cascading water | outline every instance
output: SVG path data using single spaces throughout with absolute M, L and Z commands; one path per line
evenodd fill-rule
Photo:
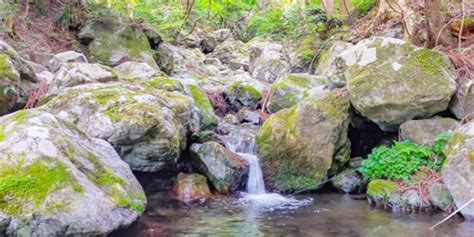
M 256 153 L 256 148 L 253 136 L 244 136 L 249 134 L 242 135 L 243 130 L 236 130 L 238 134 L 231 134 L 222 138 L 227 148 L 236 153 L 243 158 L 249 163 L 249 175 L 247 182 L 246 193 L 243 193 L 242 198 L 242 202 L 249 202 L 254 204 L 274 207 L 279 206 L 285 206 L 285 208 L 292 207 L 296 207 L 307 204 L 312 200 L 303 200 L 299 201 L 290 197 L 285 197 L 276 193 L 266 193 L 262 170 Z

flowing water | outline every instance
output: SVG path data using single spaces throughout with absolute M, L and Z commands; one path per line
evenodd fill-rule
M 136 223 L 126 230 L 121 230 L 113 234 L 114 237 L 129 236 L 145 237 L 166 236 L 292 236 L 381 236 L 385 237 L 456 236 L 467 237 L 474 236 L 474 223 L 464 222 L 461 217 L 456 216 L 434 230 L 428 228 L 444 218 L 443 213 L 394 213 L 379 209 L 370 207 L 366 200 L 356 200 L 347 195 L 322 193 L 291 196 L 283 196 L 279 194 L 266 192 L 261 169 L 255 151 L 253 137 L 243 136 L 238 135 L 249 139 L 229 139 L 236 136 L 222 137 L 229 149 L 239 154 L 250 163 L 249 177 L 246 191 L 234 197 L 222 196 L 216 196 L 213 200 L 203 203 L 185 204 L 175 200 L 172 193 L 166 192 L 158 192 L 148 196 L 148 205 L 144 214 Z

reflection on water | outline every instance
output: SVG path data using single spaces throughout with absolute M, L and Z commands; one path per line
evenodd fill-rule
M 237 198 L 220 197 L 210 203 L 187 206 L 171 200 L 168 193 L 158 193 L 149 197 L 149 203 L 145 215 L 136 223 L 127 230 L 122 230 L 112 236 L 246 236 L 381 236 L 385 237 L 412 236 L 474 236 L 474 223 L 464 222 L 461 217 L 456 217 L 440 226 L 433 232 L 428 228 L 444 218 L 443 213 L 429 214 L 390 213 L 379 209 L 369 207 L 366 201 L 353 200 L 348 196 L 336 194 L 321 194 L 301 195 L 293 198 L 277 201 L 271 205 L 269 197 L 259 198 L 254 196 L 250 199 L 245 196 Z

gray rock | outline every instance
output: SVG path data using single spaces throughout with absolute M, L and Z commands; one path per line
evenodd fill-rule
M 231 152 L 221 145 L 215 142 L 209 142 L 202 144 L 193 144 L 190 149 L 193 157 L 193 161 L 195 165 L 209 180 L 217 191 L 221 193 L 228 193 L 236 191 L 244 187 L 246 180 L 248 176 L 249 166 L 248 162 L 235 153 Z
M 77 36 L 79 41 L 83 44 L 87 46 L 87 53 L 91 61 L 114 67 L 125 61 L 134 61 L 146 63 L 153 68 L 158 69 L 158 66 L 155 61 L 153 55 L 153 51 L 150 45 L 148 38 L 142 30 L 126 22 L 122 19 L 118 17 L 104 17 L 102 18 L 91 18 L 86 21 Z
M 361 114 L 376 123 L 385 131 L 395 131 L 402 122 L 415 118 L 428 118 L 438 112 L 446 110 L 456 87 L 454 68 L 448 57 L 440 52 L 416 47 L 399 39 L 375 37 L 358 42 L 356 46 L 344 51 L 337 56 L 338 71 L 342 73 L 346 79 L 351 102 L 354 108 Z
M 432 184 L 429 190 L 429 199 L 432 204 L 436 207 L 444 211 L 448 211 L 454 205 L 453 198 L 450 193 L 446 186 L 447 185 L 437 183 L 433 183 L 435 184 Z
M 457 119 L 470 120 L 474 117 L 474 90 L 472 80 L 473 79 L 465 78 L 463 80 L 462 78 L 457 91 L 454 95 L 450 107 L 450 109 Z
M 455 119 L 435 117 L 431 119 L 415 120 L 410 120 L 401 124 L 400 129 L 400 136 L 402 140 L 409 140 L 418 144 L 423 145 L 427 145 L 432 146 L 436 140 L 437 135 L 444 133 L 452 133 L 458 124 L 458 123 Z
M 47 70 L 49 69 L 44 66 L 37 63 L 31 61 L 27 61 L 27 62 L 32 68 L 36 74 L 40 73 L 44 71 L 49 71 Z
M 70 63 L 88 63 L 88 61 L 84 54 L 73 51 L 67 51 L 65 52 L 59 53 L 53 56 L 53 57 L 49 62 L 48 67 L 52 73 L 56 72 L 62 66 L 65 64 Z
M 145 194 L 126 163 L 122 161 L 111 145 L 100 139 L 90 138 L 71 124 L 62 120 L 47 112 L 33 109 L 21 111 L 0 118 L 0 181 L 5 188 L 0 194 L 0 198 L 4 204 L 0 206 L 0 235 L 15 236 L 79 236 L 106 235 L 117 229 L 129 226 L 143 211 L 146 203 Z
M 229 65 L 232 70 L 237 70 L 241 68 L 248 70 L 249 68 L 249 56 L 250 52 L 246 45 L 240 41 L 228 40 L 216 46 L 211 56 L 217 58 L 224 64 Z
M 151 48 L 153 49 L 157 49 L 160 43 L 161 44 L 163 42 L 162 37 L 153 29 L 149 27 L 145 27 L 143 30 L 144 33 L 146 37 L 147 38 Z
M 114 67 L 114 69 L 120 79 L 147 79 L 156 77 L 159 75 L 159 71 L 153 68 L 147 64 L 146 63 L 132 62 L 128 61 L 130 62 L 125 62 L 121 64 L 118 66 Z
M 363 180 L 362 176 L 354 170 L 352 169 L 346 169 L 332 178 L 331 184 L 339 191 L 345 193 L 359 193 L 363 192 L 366 188 L 367 184 L 367 182 Z
M 342 52 L 353 47 L 353 45 L 349 43 L 341 41 L 334 41 L 330 47 L 322 51 L 319 57 L 316 68 L 315 69 L 315 74 L 318 75 L 328 76 L 329 77 L 334 76 L 338 73 L 337 69 L 336 60 L 337 56 Z
M 254 124 L 259 124 L 260 122 L 260 115 L 259 111 L 253 111 L 246 108 L 241 108 L 243 109 L 239 110 L 238 115 L 239 122 L 243 123 L 246 122 Z
M 50 61 L 54 56 L 54 54 L 47 53 L 43 52 L 34 51 L 29 53 L 29 60 L 30 60 L 45 67 L 48 67 Z
M 272 83 L 279 78 L 286 74 L 290 72 L 290 67 L 287 56 L 284 50 L 282 45 L 276 43 L 253 41 L 250 45 L 249 71 L 253 78 L 270 83 Z
M 80 63 L 67 63 L 62 65 L 56 73 L 49 92 L 56 93 L 65 88 L 88 83 L 116 81 L 118 79 L 116 73 L 112 68 L 98 64 Z
M 246 74 L 242 74 L 237 76 L 233 76 L 228 79 L 232 83 L 227 87 L 225 92 L 228 97 L 230 105 L 231 105 L 235 108 L 239 109 L 243 107 L 248 107 L 253 109 L 257 109 L 261 102 L 263 94 L 268 88 L 267 84 L 261 82 L 252 78 Z
M 443 181 L 451 194 L 457 207 L 460 207 L 469 202 L 474 196 L 474 121 L 470 121 L 456 129 L 451 140 L 448 143 L 445 149 L 446 161 L 443 166 Z M 468 220 L 474 220 L 474 205 L 470 204 L 461 210 L 461 214 Z
M 33 82 L 37 82 L 36 74 L 35 73 L 33 69 L 22 56 L 21 56 L 9 45 L 5 42 L 0 40 L 0 54 L 2 58 L 2 59 L 8 55 L 8 59 L 15 69 L 19 74 L 21 79 Z
M 206 37 L 202 42 L 203 49 L 207 52 L 213 52 L 217 45 L 229 39 L 229 40 L 233 40 L 232 33 L 229 29 L 220 29 L 212 32 L 207 35 Z

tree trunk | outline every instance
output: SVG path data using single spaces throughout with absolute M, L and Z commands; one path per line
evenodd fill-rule
M 430 46 L 434 47 L 437 45 L 442 45 L 448 47 L 454 45 L 456 41 L 455 37 L 452 36 L 448 30 L 448 22 L 446 22 L 446 15 L 442 13 L 443 7 L 442 0 L 425 0 L 425 7 L 427 19 L 428 30 L 430 42 Z

